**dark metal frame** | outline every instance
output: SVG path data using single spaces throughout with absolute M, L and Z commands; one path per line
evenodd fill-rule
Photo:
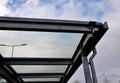
M 96 22 L 90 21 L 91 22 L 77 21 L 58 20 L 43 19 L 39 19 L 21 18 L 1 17 L 0 17 L 0 30 L 4 30 L 19 31 L 26 31 L 49 32 L 56 32 L 63 33 L 61 32 L 70 33 L 82 33 L 84 34 L 73 56 L 70 60 L 70 58 L 33 58 L 6 58 L 1 56 L 3 55 L 0 55 L 0 76 L 7 80 L 8 82 L 13 83 L 24 83 L 24 82 L 22 79 L 23 78 L 37 78 L 35 77 L 44 78 L 52 78 L 57 77 L 61 78 L 61 80 L 57 82 L 56 81 L 52 82 L 51 81 L 49 82 L 25 82 L 26 83 L 67 83 L 67 82 L 77 69 L 82 63 L 82 58 L 83 54 L 86 58 L 89 54 L 94 48 L 103 35 L 104 35 L 108 28 L 108 26 L 106 22 L 104 24 L 100 22 Z M 34 73 L 26 73 L 28 74 L 20 73 L 16 73 L 16 71 L 9 65 L 68 65 L 67 69 L 66 69 L 65 73 L 37 73 L 37 74 L 33 72 Z
M 71 65 L 72 64 L 72 60 L 68 58 L 64 59 L 66 58 L 4 58 L 4 64 L 9 65 Z

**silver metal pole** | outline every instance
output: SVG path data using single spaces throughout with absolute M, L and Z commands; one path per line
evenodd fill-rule
M 93 59 L 97 53 L 96 48 L 93 49 L 93 54 L 90 58 L 89 60 L 90 62 L 89 61 L 90 64 L 92 76 L 93 83 L 98 83 L 97 80 L 96 72 L 95 69 Z
M 83 67 L 85 78 L 86 83 L 92 83 L 92 81 L 90 73 L 89 65 L 88 61 L 87 56 L 82 56 Z
M 92 76 L 93 82 L 94 83 L 98 83 L 97 80 L 95 69 L 93 61 L 90 62 L 90 63 Z

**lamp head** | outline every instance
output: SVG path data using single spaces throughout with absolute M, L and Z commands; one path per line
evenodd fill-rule
M 7 46 L 4 44 L 0 44 L 0 46 Z
M 28 44 L 20 44 L 24 46 Z

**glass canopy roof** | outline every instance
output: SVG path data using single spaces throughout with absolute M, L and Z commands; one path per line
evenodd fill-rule
M 12 65 L 13 69 L 16 69 L 14 70 L 18 73 L 34 73 L 32 72 L 37 73 L 64 73 L 67 67 L 66 65 Z
M 22 79 L 26 82 L 27 81 L 34 81 L 32 82 L 37 81 L 43 81 L 41 82 L 50 81 L 60 81 L 60 78 L 24 78 Z
M 70 33 L 57 33 L 53 32 L 55 33 L 49 32 L 35 32 L 19 31 L 0 31 L 0 53 L 5 57 L 12 57 L 11 52 L 12 54 L 12 46 L 7 46 L 8 45 L 13 45 L 13 46 L 15 45 L 28 44 L 25 46 L 16 46 L 14 49 L 13 57 L 22 57 L 27 58 L 25 57 L 40 58 L 72 58 L 73 55 L 83 35 L 84 34 Z M 3 46 L 4 44 L 5 46 Z
M 107 30 L 108 28 L 106 23 L 103 24 L 99 22 L 95 22 L 89 21 L 91 22 L 77 21 L 60 20 L 44 19 L 39 19 L 21 18 L 1 17 L 0 18 L 0 78 L 0 82 L 2 81 L 5 83 L 6 81 L 9 83 L 67 83 L 67 82 L 77 69 L 82 63 L 81 58 L 83 56 L 88 56 L 89 54 Z

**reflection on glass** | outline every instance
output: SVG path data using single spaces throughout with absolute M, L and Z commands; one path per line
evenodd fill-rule
M 64 73 L 67 67 L 68 66 L 62 65 L 57 65 L 59 66 L 55 65 L 51 65 L 53 66 L 47 65 L 43 66 L 42 64 L 42 66 L 36 65 L 12 65 L 12 66 L 15 70 L 17 73 Z
M 60 78 L 23 78 L 24 81 L 60 81 Z
M 84 34 L 70 33 L 63 33 L 47 32 L 35 32 L 29 31 L 31 32 L 21 31 L 0 31 L 0 44 L 11 45 L 17 45 L 26 43 L 28 45 L 24 46 L 20 46 L 15 48 L 14 51 L 14 56 L 12 57 L 30 57 L 37 58 L 35 57 L 44 58 L 71 58 L 75 51 L 83 35 Z M 5 57 L 11 57 L 12 48 L 10 47 L 4 46 L 0 46 L 0 53 Z

